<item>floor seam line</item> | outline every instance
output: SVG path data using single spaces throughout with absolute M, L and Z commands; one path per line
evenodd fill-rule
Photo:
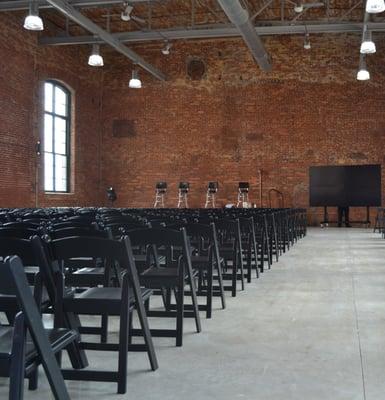
M 359 328 L 358 315 L 356 299 L 355 287 L 354 276 L 354 271 L 352 271 L 352 287 L 353 301 L 355 317 L 356 327 L 357 336 L 360 359 L 361 371 L 362 380 L 363 394 L 363 400 L 366 400 L 366 392 L 365 375 L 364 371 L 363 362 L 362 350 L 360 333 Z

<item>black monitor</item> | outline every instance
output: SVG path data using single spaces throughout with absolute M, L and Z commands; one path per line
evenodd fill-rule
M 211 193 L 216 193 L 218 191 L 219 185 L 217 181 L 210 181 L 208 184 L 208 191 Z
M 332 166 L 310 167 L 309 173 L 310 185 L 310 206 L 314 207 L 321 206 L 339 206 L 343 207 L 350 206 L 381 206 L 381 165 L 353 165 L 351 166 Z
M 242 193 L 247 193 L 249 190 L 249 182 L 239 182 L 239 191 Z

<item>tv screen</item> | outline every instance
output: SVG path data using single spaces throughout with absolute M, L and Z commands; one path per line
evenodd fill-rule
M 310 167 L 309 173 L 310 183 L 310 206 L 314 207 L 321 206 L 381 206 L 381 165 L 359 165 L 355 166 L 332 166 Z

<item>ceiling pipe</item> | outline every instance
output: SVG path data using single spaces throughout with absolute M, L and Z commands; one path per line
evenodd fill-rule
M 213 27 L 202 29 L 179 29 L 152 31 L 137 31 L 114 33 L 110 34 L 121 42 L 135 43 L 151 41 L 177 40 L 188 39 L 210 39 L 236 37 L 240 36 L 238 29 L 234 27 L 213 26 Z M 305 25 L 302 24 L 290 25 L 256 26 L 255 29 L 258 34 L 262 36 L 279 35 L 303 35 L 307 33 L 313 34 L 352 33 L 361 33 L 363 28 L 363 22 L 326 23 L 322 24 L 310 22 Z M 73 45 L 92 44 L 97 43 L 102 44 L 103 42 L 100 38 L 92 36 L 67 36 L 43 37 L 39 39 L 39 44 L 46 45 Z M 385 22 L 367 22 L 367 28 L 373 32 L 385 32 Z
M 270 58 L 264 47 L 264 46 L 260 38 L 256 32 L 253 24 L 250 19 L 248 11 L 240 4 L 239 0 L 218 0 L 218 2 L 229 19 L 237 28 L 251 52 L 254 58 L 263 71 L 271 71 L 272 68 Z
M 123 44 L 116 38 L 86 17 L 64 0 L 47 0 L 52 6 L 73 21 L 95 35 L 96 35 L 104 42 L 112 47 L 119 52 L 127 57 L 136 64 L 140 66 L 159 80 L 166 80 L 166 77 L 163 73 L 147 62 L 136 53 Z

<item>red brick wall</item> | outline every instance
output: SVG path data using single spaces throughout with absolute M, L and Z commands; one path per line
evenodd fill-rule
M 84 48 L 49 48 L 38 46 L 36 33 L 26 31 L 22 28 L 23 14 L 0 14 L 0 139 L 1 159 L 0 182 L 0 207 L 15 206 L 24 207 L 58 205 L 85 205 L 98 204 L 99 194 L 99 161 L 100 121 L 99 117 L 100 101 L 100 85 L 102 73 L 87 66 L 87 54 Z M 56 79 L 66 84 L 74 94 L 73 117 L 73 150 L 72 154 L 73 186 L 72 193 L 60 195 L 46 195 L 43 190 L 43 172 L 40 159 L 35 155 L 35 142 L 42 138 L 43 82 L 47 79 Z
M 105 69 L 103 100 L 103 184 L 116 186 L 120 206 L 151 206 L 154 198 L 154 183 L 159 180 L 166 180 L 169 184 L 168 206 L 176 206 L 177 184 L 181 179 L 191 182 L 190 206 L 203 206 L 207 181 L 219 180 L 218 204 L 236 203 L 237 181 L 251 182 L 250 200 L 259 206 L 259 168 L 263 171 L 263 206 L 269 205 L 268 190 L 273 187 L 284 193 L 285 205 L 308 207 L 308 168 L 313 165 L 384 163 L 385 153 L 385 98 L 384 51 L 367 60 L 373 79 L 369 82 L 357 82 L 355 76 L 359 54 L 359 36 L 312 36 L 312 51 L 303 50 L 301 37 L 286 37 L 266 39 L 267 47 L 273 57 L 273 72 L 268 75 L 260 73 L 240 40 L 209 42 L 176 43 L 169 57 L 161 56 L 159 44 L 136 48 L 139 52 L 169 76 L 169 82 L 160 83 L 141 71 L 144 88 L 136 91 L 128 89 L 130 66 L 125 60 L 115 57 L 113 65 Z M 201 56 L 207 64 L 207 77 L 198 83 L 186 78 L 185 61 L 190 56 Z M 112 133 L 113 119 L 134 119 L 136 126 L 136 136 L 127 138 L 113 138 Z M 310 210 L 310 222 L 319 220 L 320 210 Z M 365 210 L 353 211 L 353 217 L 362 218 Z
M 272 187 L 284 192 L 286 206 L 308 206 L 308 168 L 312 165 L 383 163 L 385 155 L 385 104 L 384 43 L 376 37 L 378 53 L 367 60 L 373 79 L 369 82 L 356 82 L 355 75 L 358 62 L 359 35 L 311 36 L 312 50 L 304 51 L 300 36 L 263 38 L 273 59 L 273 73 L 263 74 L 253 61 L 241 40 L 176 42 L 168 58 L 160 53 L 161 44 L 138 45 L 133 48 L 169 76 L 168 82 L 159 82 L 140 69 L 144 87 L 140 90 L 128 89 L 132 66 L 127 59 L 103 47 L 106 67 L 101 71 L 86 66 L 89 47 L 54 48 L 37 46 L 36 35 L 21 29 L 22 17 L 0 15 L 0 105 L 1 187 L 0 206 L 25 206 L 40 205 L 106 205 L 104 189 L 112 184 L 117 190 L 119 206 L 152 206 L 155 181 L 167 180 L 169 184 L 168 206 L 176 206 L 177 184 L 181 179 L 191 182 L 190 206 L 203 206 L 207 181 L 219 180 L 218 205 L 236 202 L 237 181 L 245 180 L 251 183 L 250 201 L 259 205 L 259 170 L 263 171 L 263 206 L 269 205 L 268 190 Z M 41 132 L 41 86 L 46 78 L 58 79 L 68 84 L 75 92 L 74 194 L 46 196 L 41 189 L 35 193 L 36 159 L 33 146 Z M 193 82 L 186 77 L 186 60 L 192 56 L 201 57 L 207 64 L 207 73 L 203 81 Z M 112 125 L 116 119 L 134 120 L 135 135 L 125 138 L 113 138 Z M 310 222 L 317 222 L 321 210 L 310 210 Z M 361 217 L 364 210 L 357 210 L 355 217 Z M 38 168 L 40 180 L 43 172 Z

